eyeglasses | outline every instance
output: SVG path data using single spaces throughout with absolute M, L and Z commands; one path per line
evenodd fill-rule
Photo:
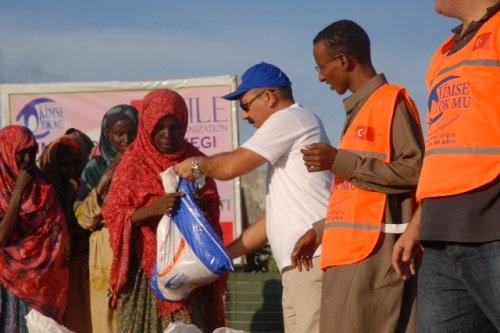
M 331 63 L 342 55 L 344 54 L 340 53 L 336 55 L 335 55 L 330 61 L 323 66 L 318 66 L 318 65 L 314 67 L 315 69 L 319 74 L 323 72 L 323 68 L 324 69 Z
M 264 91 L 263 91 L 252 98 L 248 101 L 246 102 L 242 102 L 240 99 L 240 106 L 243 111 L 248 112 L 249 109 L 251 104 L 258 98 L 263 95 L 266 91 L 265 89 Z

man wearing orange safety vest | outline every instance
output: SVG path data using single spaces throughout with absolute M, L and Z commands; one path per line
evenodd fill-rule
M 392 247 L 410 221 L 415 205 L 414 197 L 423 157 L 423 143 L 418 112 L 414 103 L 405 88 L 387 83 L 384 74 L 377 74 L 371 62 L 369 37 L 361 27 L 352 21 L 342 20 L 333 23 L 318 33 L 314 40 L 313 54 L 316 62 L 320 81 L 329 84 L 331 89 L 342 95 L 348 90 L 354 94 L 343 101 L 346 112 L 346 121 L 338 149 L 326 144 L 314 144 L 306 146 L 302 151 L 304 160 L 309 172 L 331 170 L 334 174 L 329 205 L 325 220 L 318 222 L 298 240 L 291 255 L 292 262 L 298 270 L 310 270 L 312 263 L 311 256 L 318 245 L 322 243 L 321 267 L 324 271 L 323 276 L 320 322 L 320 332 L 414 332 L 416 280 L 402 281 L 391 267 Z
M 463 23 L 453 30 L 454 35 L 437 48 L 427 73 L 428 99 L 428 133 L 424 162 L 417 192 L 419 207 L 407 230 L 394 247 L 393 265 L 404 280 L 416 272 L 416 266 L 412 259 L 420 245 L 424 247 L 423 261 L 419 273 L 419 294 L 417 328 L 418 332 L 500 332 L 500 79 L 500 2 L 496 0 L 435 0 L 435 11 L 445 16 L 459 19 Z

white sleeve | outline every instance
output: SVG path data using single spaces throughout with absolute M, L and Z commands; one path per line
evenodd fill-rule
M 289 112 L 287 111 L 279 111 L 268 118 L 260 128 L 255 132 L 253 136 L 246 141 L 241 147 L 248 149 L 262 156 L 272 165 L 284 154 L 289 152 L 295 143 L 297 139 L 303 136 L 305 130 L 300 121 Z

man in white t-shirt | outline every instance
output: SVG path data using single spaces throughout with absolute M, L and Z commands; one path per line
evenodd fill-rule
M 189 158 L 175 166 L 175 171 L 183 178 L 194 179 L 203 175 L 222 180 L 227 180 L 240 176 L 256 169 L 267 162 L 266 203 L 266 216 L 249 226 L 239 238 L 229 246 L 229 253 L 233 258 L 253 252 L 269 241 L 272 251 L 282 275 L 283 292 L 282 305 L 286 333 L 318 332 L 322 273 L 319 267 L 320 247 L 314 254 L 313 263 L 314 269 L 304 274 L 292 268 L 290 256 L 296 240 L 326 213 L 331 183 L 331 173 L 327 171 L 310 173 L 306 171 L 300 150 L 309 144 L 318 142 L 329 143 L 328 139 L 320 119 L 311 112 L 294 102 L 290 80 L 280 69 L 273 65 L 262 62 L 251 67 L 243 74 L 241 82 L 237 90 L 223 97 L 228 100 L 239 100 L 244 119 L 257 128 L 253 136 L 240 147 L 233 151 L 208 157 Z

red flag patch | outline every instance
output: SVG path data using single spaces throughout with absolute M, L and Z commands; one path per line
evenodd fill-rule
M 492 33 L 490 32 L 486 33 L 484 33 L 478 36 L 477 37 L 473 47 L 473 51 L 479 49 L 490 49 L 491 47 L 491 37 Z
M 368 126 L 357 126 L 355 132 L 355 138 L 357 139 L 370 141 L 374 141 L 375 137 L 375 128 Z

